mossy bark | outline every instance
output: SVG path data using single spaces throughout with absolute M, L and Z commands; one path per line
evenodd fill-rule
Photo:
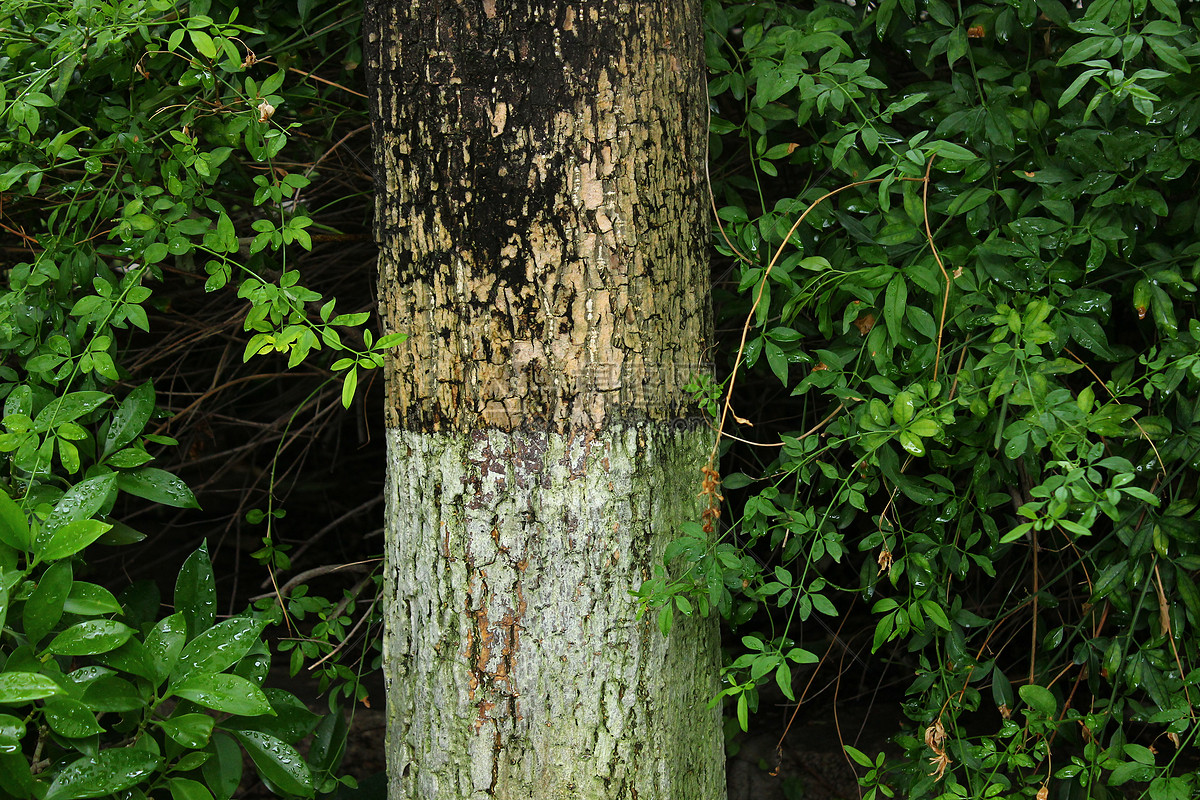
M 705 373 L 711 335 L 702 175 L 706 129 L 699 3 L 535 0 L 379 0 L 369 3 L 366 27 L 375 136 L 382 309 L 388 328 L 410 335 L 389 361 L 386 408 L 389 446 L 385 672 L 389 683 L 389 769 L 392 798 L 633 798 L 637 800 L 708 800 L 725 794 L 719 710 L 705 708 L 718 687 L 715 620 L 684 619 L 664 638 L 648 618 L 639 620 L 630 592 L 647 577 L 682 521 L 701 519 L 700 472 L 713 441 L 683 385 Z

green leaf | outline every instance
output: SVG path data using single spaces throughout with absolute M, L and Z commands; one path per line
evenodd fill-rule
M 117 482 L 118 487 L 126 493 L 168 506 L 180 508 L 200 508 L 194 494 L 182 480 L 168 472 L 154 467 L 143 467 L 134 471 L 120 473 Z
M 346 743 L 349 729 L 344 715 L 340 708 L 333 708 L 322 719 L 314 732 L 307 757 L 313 772 L 318 776 L 336 773 L 346 752 Z
M 129 393 L 114 413 L 106 432 L 101 458 L 105 458 L 134 441 L 144 429 L 155 407 L 155 395 L 152 383 L 147 381 Z
M 58 696 L 47 699 L 44 706 L 45 718 L 50 728 L 58 734 L 67 738 L 81 738 L 100 733 L 104 730 L 98 723 L 94 712 L 81 702 L 70 698 Z
M 1142 745 L 1134 744 L 1125 744 L 1124 749 L 1125 755 L 1137 762 L 1145 765 L 1154 766 L 1156 762 L 1154 753 L 1148 748 Z
M 59 500 L 45 521 L 40 539 L 48 539 L 60 527 L 74 521 L 88 519 L 96 515 L 107 503 L 111 491 L 117 479 L 115 474 L 109 473 L 82 481 L 69 489 Z
M 34 431 L 42 433 L 47 432 L 66 422 L 71 422 L 89 413 L 111 398 L 109 394 L 97 391 L 80 391 L 71 393 L 51 401 L 35 417 Z
M 0 489 L 0 541 L 19 551 L 28 551 L 31 547 L 31 538 L 28 520 L 25 514 L 9 495 L 6 490 Z
M 260 688 L 241 676 L 229 674 L 199 674 L 190 677 L 171 686 L 171 693 L 205 707 L 218 711 L 245 716 L 254 716 L 262 714 L 273 714 L 270 704 Z
M 1047 688 L 1034 684 L 1027 684 L 1020 687 L 1018 692 L 1022 700 L 1032 709 L 1048 717 L 1054 715 L 1057 710 L 1057 702 L 1053 694 Z
M 217 51 L 213 40 L 208 34 L 198 30 L 193 29 L 188 31 L 188 35 L 193 45 L 200 54 L 206 58 L 213 59 L 217 57 Z
M 205 750 L 213 755 L 202 765 L 202 774 L 206 783 L 212 790 L 217 800 L 229 800 L 240 784 L 243 772 L 243 762 L 242 755 L 235 741 L 228 735 L 218 731 L 211 738 Z
M 143 750 L 126 747 L 105 749 L 92 756 L 86 756 L 73 762 L 59 773 L 47 791 L 43 800 L 70 800 L 105 797 L 132 787 L 150 778 L 160 765 L 161 758 Z
M 213 800 L 213 796 L 207 787 L 198 781 L 179 777 L 174 777 L 168 780 L 167 785 L 173 800 Z
M 150 665 L 150 659 L 142 642 L 135 638 L 130 638 L 121 646 L 97 656 L 97 661 L 106 666 L 144 678 L 149 681 L 154 682 L 154 672 Z
M 1176 566 L 1175 570 L 1177 591 L 1184 603 L 1193 625 L 1200 625 L 1200 590 L 1187 572 L 1182 567 Z
M 764 346 L 764 352 L 769 366 L 774 374 L 784 386 L 788 386 L 788 364 L 787 359 L 782 350 L 778 345 L 768 341 Z
M 915 400 L 913 394 L 909 391 L 905 390 L 896 394 L 893 399 L 892 410 L 892 416 L 894 421 L 901 426 L 907 426 L 912 419 L 915 413 Z
M 162 682 L 174 670 L 182 652 L 187 638 L 187 625 L 184 613 L 179 611 L 161 619 L 147 635 L 144 644 L 146 653 L 158 683 Z
M 945 612 L 940 605 L 931 600 L 923 600 L 921 603 L 921 608 L 930 619 L 939 627 L 945 630 L 949 631 L 951 628 L 949 620 Z
M 1191 800 L 1194 796 L 1188 776 L 1159 776 L 1152 780 L 1148 788 L 1148 793 L 1150 800 Z
M 342 389 L 341 400 L 343 407 L 348 409 L 352 404 L 358 381 L 358 370 L 355 368 L 348 371 L 344 376 Z
M 238 732 L 234 730 L 234 734 L 249 754 L 260 775 L 284 793 L 306 797 L 313 797 L 315 790 L 313 779 L 308 766 L 301 755 L 290 745 L 264 733 L 253 731 Z
M 282 689 L 268 688 L 264 690 L 276 716 L 263 715 L 231 721 L 227 727 L 245 731 L 252 730 L 268 734 L 290 744 L 295 744 L 311 733 L 322 719 L 320 715 L 314 713 L 296 696 Z
M 64 605 L 72 588 L 73 574 L 71 565 L 68 561 L 52 565 L 43 573 L 34 590 L 27 600 L 22 611 L 22 623 L 25 634 L 31 644 L 36 646 L 60 620 L 64 610 Z
M 11 167 L 4 173 L 0 175 L 0 191 L 6 191 L 12 187 L 15 183 L 30 173 L 40 172 L 40 168 L 35 164 L 26 162 L 24 163 L 19 163 Z
M 6 714 L 0 714 L 0 755 L 20 752 L 20 742 L 24 737 L 27 731 L 27 725 L 25 721 L 17 717 Z M 1 770 L 0 774 L 4 774 Z
M 998 709 L 1003 706 L 1011 710 L 1014 704 L 1014 700 L 1011 683 L 997 665 L 993 668 L 992 679 L 992 688 L 993 700 Z
M 185 560 L 176 582 L 174 599 L 177 610 L 183 613 L 187 622 L 188 639 L 193 638 L 213 625 L 215 617 L 216 598 L 215 591 L 215 581 L 206 545 L 204 543 Z
M 214 719 L 207 714 L 192 713 L 175 716 L 156 722 L 170 738 L 186 748 L 197 749 L 205 747 L 209 742 L 214 726 Z
M 67 558 L 80 552 L 112 528 L 111 524 L 94 519 L 82 519 L 72 521 L 54 530 L 49 539 L 36 553 L 41 561 L 54 561 Z
M 815 593 L 808 596 L 812 603 L 814 609 L 828 616 L 837 616 L 837 612 L 833 603 L 824 595 Z
M 64 630 L 53 639 L 45 650 L 51 654 L 69 656 L 93 655 L 112 651 L 124 644 L 134 632 L 128 625 L 112 620 L 87 620 Z
M 1079 75 L 1068 87 L 1059 98 L 1058 105 L 1060 109 L 1077 96 L 1090 79 L 1104 71 L 1100 69 L 1088 69 Z
M 17 705 L 63 693 L 62 688 L 50 677 L 41 673 L 21 672 L 0 672 L 0 704 Z
M 98 712 L 121 712 L 142 709 L 147 705 L 147 701 L 132 683 L 115 675 L 105 675 L 89 683 L 85 689 L 81 699 L 84 704 Z
M 955 198 L 951 203 L 946 212 L 947 216 L 955 216 L 966 213 L 978 207 L 988 201 L 994 193 L 992 189 L 987 187 L 973 187 Z
M 247 617 L 235 617 L 224 621 L 200 633 L 184 647 L 178 661 L 178 666 L 173 669 L 173 679 L 182 680 L 195 673 L 217 673 L 222 672 L 240 660 L 259 640 L 266 621 Z
M 847 755 L 859 765 L 869 769 L 875 766 L 869 757 L 861 751 L 849 745 L 843 745 L 843 749 Z
M 64 605 L 64 612 L 85 616 L 92 616 L 106 614 L 116 614 L 122 612 L 122 607 L 110 591 L 99 585 L 87 582 L 76 581 L 72 584 L 70 593 Z

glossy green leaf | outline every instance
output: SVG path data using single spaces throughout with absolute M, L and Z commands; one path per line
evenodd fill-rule
M 122 607 L 110 591 L 96 584 L 82 581 L 73 581 L 69 594 L 64 605 L 64 612 L 84 616 L 121 613 Z
M 158 621 L 145 638 L 144 646 L 158 684 L 175 670 L 187 639 L 187 624 L 184 612 L 178 611 Z
M 212 736 L 205 751 L 213 755 L 202 766 L 202 774 L 207 785 L 212 791 L 216 800 L 229 800 L 240 784 L 243 772 L 242 752 L 233 738 L 227 734 L 217 731 Z
M 17 705 L 59 694 L 64 692 L 58 683 L 48 676 L 40 673 L 20 672 L 0 672 L 0 704 Z
M 103 729 L 98 723 L 94 711 L 80 701 L 66 697 L 58 696 L 46 700 L 44 708 L 45 718 L 51 729 L 60 735 L 69 738 L 80 738 L 100 733 Z
M 152 383 L 147 381 L 129 393 L 114 413 L 106 432 L 101 458 L 106 458 L 135 440 L 143 431 L 153 412 L 155 404 L 155 395 Z
M 203 748 L 208 742 L 212 733 L 214 722 L 213 718 L 206 714 L 193 713 L 180 715 L 156 722 L 169 737 L 184 747 L 195 749 Z
M 1047 688 L 1034 684 L 1027 684 L 1019 687 L 1018 692 L 1022 700 L 1032 709 L 1046 716 L 1051 716 L 1057 712 L 1057 702 L 1053 694 Z
M 249 754 L 261 776 L 282 791 L 288 794 L 304 797 L 312 797 L 315 789 L 313 779 L 307 764 L 297 751 L 289 745 L 269 735 L 255 731 L 235 732 L 234 734 Z
M 180 680 L 197 673 L 214 673 L 223 672 L 242 658 L 259 640 L 266 621 L 247 617 L 235 617 L 217 624 L 199 634 L 184 647 L 172 672 L 173 679 Z
M 0 755 L 15 753 L 19 752 L 21 747 L 21 741 L 27 733 L 27 724 L 23 719 L 7 714 L 0 714 Z
M 72 589 L 73 571 L 69 561 L 52 565 L 45 570 L 32 593 L 25 602 L 22 614 L 22 622 L 25 633 L 31 644 L 37 645 L 61 619 L 67 599 Z
M 120 747 L 101 750 L 95 756 L 86 756 L 73 762 L 61 771 L 49 787 L 43 800 L 70 800 L 105 797 L 134 786 L 149 779 L 158 767 L 162 759 L 146 752 L 128 747 Z
M 146 699 L 132 683 L 115 675 L 107 675 L 89 683 L 82 695 L 81 699 L 84 704 L 98 712 L 117 712 L 130 711 L 142 708 L 146 703 Z
M 28 520 L 25 514 L 17 504 L 11 498 L 6 491 L 0 490 L 0 541 L 19 551 L 29 550 L 32 542 Z
M 42 537 L 47 539 L 54 534 L 57 529 L 71 522 L 88 519 L 95 516 L 105 505 L 116 482 L 116 474 L 109 473 L 82 481 L 69 489 L 58 502 L 51 513 L 46 519 L 43 528 Z
M 129 638 L 124 644 L 112 650 L 98 655 L 96 660 L 109 667 L 141 677 L 153 682 L 155 677 L 150 657 L 141 641 L 136 638 Z
M 163 470 L 153 467 L 142 467 L 133 471 L 121 472 L 117 478 L 117 484 L 121 491 L 156 503 L 179 508 L 200 508 L 195 496 L 182 480 Z
M 59 633 L 47 646 L 46 651 L 55 655 L 72 656 L 94 655 L 114 650 L 124 644 L 135 631 L 119 621 L 103 620 L 88 620 L 77 624 Z
M 262 689 L 241 676 L 221 673 L 222 674 L 197 674 L 170 686 L 171 693 L 210 709 L 245 716 L 251 716 L 274 713 Z
M 192 638 L 214 625 L 216 604 L 215 581 L 206 545 L 202 545 L 185 560 L 175 584 L 175 608 L 184 614 L 187 623 L 188 639 Z
M 179 777 L 173 777 L 167 781 L 167 786 L 173 800 L 212 800 L 213 796 L 209 789 L 201 783 L 190 779 Z
M 66 523 L 54 529 L 34 551 L 42 561 L 54 561 L 67 558 L 75 555 L 97 540 L 113 527 L 109 524 L 95 519 L 77 519 Z
M 79 391 L 70 393 L 49 402 L 36 416 L 34 422 L 34 431 L 46 432 L 66 422 L 72 422 L 89 413 L 111 398 L 107 393 L 95 391 Z

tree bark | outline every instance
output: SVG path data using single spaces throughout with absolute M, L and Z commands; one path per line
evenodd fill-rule
M 702 179 L 706 132 L 700 3 L 611 0 L 372 0 L 366 22 L 375 149 L 382 310 L 387 328 L 410 334 L 388 363 L 386 416 L 388 444 L 385 676 L 388 682 L 388 764 L 391 798 L 482 798 L 708 800 L 725 796 L 720 710 L 706 707 L 719 688 L 716 620 L 681 618 L 665 638 L 649 616 L 638 620 L 632 591 L 648 576 L 681 522 L 701 519 L 700 482 L 713 437 L 683 386 L 705 373 L 711 331 Z

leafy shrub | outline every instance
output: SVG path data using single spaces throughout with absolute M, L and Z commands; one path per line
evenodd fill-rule
M 1196 7 L 1167 0 L 1018 0 L 954 5 L 943 0 L 881 0 L 872 4 L 708 1 L 712 182 L 719 225 L 715 243 L 734 284 L 718 306 L 726 321 L 747 331 L 726 385 L 734 402 L 717 410 L 725 430 L 764 446 L 736 450 L 739 468 L 724 476 L 723 491 L 742 500 L 715 548 L 698 524 L 670 549 L 666 571 L 640 590 L 649 605 L 718 612 L 744 631 L 744 651 L 729 662 L 726 688 L 744 728 L 764 680 L 793 698 L 793 667 L 818 660 L 794 638 L 801 622 L 851 614 L 859 597 L 872 613 L 872 652 L 910 667 L 900 756 L 875 758 L 848 747 L 871 797 L 1114 797 L 1132 785 L 1154 799 L 1194 797 L 1194 709 L 1200 618 L 1200 520 L 1195 495 L 1200 466 L 1200 326 L 1195 306 L 1200 250 L 1197 186 L 1200 114 Z M 774 395 L 753 428 L 743 424 L 753 398 Z
M 263 628 L 282 617 L 279 602 L 217 622 L 214 575 L 205 547 L 189 556 L 176 583 L 173 614 L 160 617 L 157 591 L 137 587 L 118 594 L 89 579 L 88 549 L 96 544 L 129 545 L 144 537 L 117 517 L 119 496 L 180 508 L 197 506 L 185 482 L 151 463 L 174 440 L 148 432 L 147 424 L 158 411 L 152 383 L 134 385 L 124 361 L 138 331 L 149 331 L 155 308 L 170 302 L 169 282 L 201 281 L 210 292 L 233 286 L 245 305 L 246 357 L 281 352 L 292 367 L 325 350 L 343 381 L 343 402 L 350 404 L 361 372 L 381 366 L 383 351 L 396 337 L 374 341 L 363 314 L 337 314 L 334 301 L 301 284 L 294 253 L 311 247 L 313 219 L 299 200 L 312 172 L 291 170 L 306 154 L 294 137 L 301 113 L 321 99 L 308 72 L 291 68 L 308 24 L 357 34 L 336 4 L 316 14 L 310 4 L 258 4 L 251 22 L 239 18 L 240 4 L 201 2 L 58 3 L 0 0 L 0 217 L 7 253 L 19 253 L 0 299 L 0 397 L 4 404 L 0 445 L 0 770 L 0 798 L 143 797 L 165 790 L 177 799 L 229 798 L 241 779 L 243 749 L 269 787 L 287 797 L 334 791 L 346 730 L 340 712 L 320 719 L 291 694 L 264 685 L 271 656 Z M 334 650 L 345 605 L 308 597 L 298 588 L 289 608 L 333 614 L 292 662 L 293 673 L 321 643 Z M 258 513 L 268 523 L 263 558 L 280 567 L 287 557 L 271 543 L 270 522 L 282 513 L 273 507 Z M 331 663 L 332 675 L 354 696 L 358 680 Z M 308 736 L 312 744 L 303 759 L 294 745 Z M 305 43 L 319 53 L 328 37 Z M 285 146 L 299 161 L 282 162 Z M 342 339 L 348 329 L 362 347 Z

